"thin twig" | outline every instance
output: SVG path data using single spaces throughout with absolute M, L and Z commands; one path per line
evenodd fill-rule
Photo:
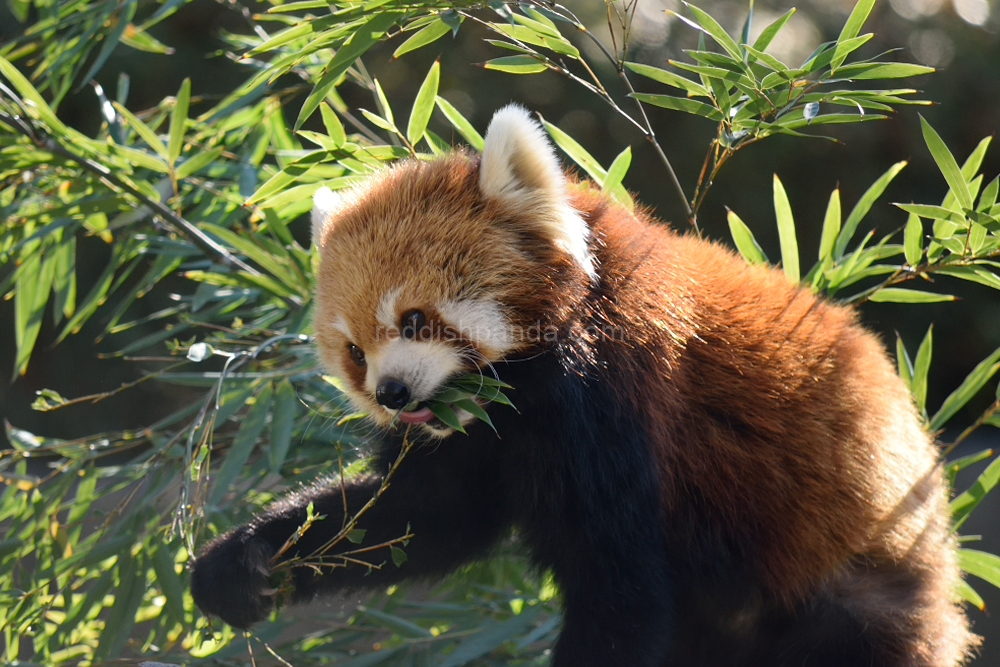
M 653 147 L 668 173 L 671 183 L 679 197 L 685 210 L 688 220 L 698 232 L 697 222 L 673 166 L 659 142 L 643 105 L 639 100 L 631 96 L 636 93 L 623 65 L 624 57 L 619 58 L 616 53 L 610 52 L 604 44 L 565 6 L 557 5 L 543 7 L 549 11 L 555 8 L 562 12 L 563 16 L 572 22 L 576 28 L 593 42 L 613 66 L 627 88 L 629 95 L 634 102 L 642 119 L 641 123 L 637 121 L 618 107 L 609 97 L 608 102 L 625 117 L 632 121 L 640 130 Z M 544 6 L 536 0 L 532 4 Z
M 306 564 L 308 560 L 317 554 L 321 557 L 349 535 L 357 525 L 360 519 L 370 510 L 389 487 L 392 479 L 404 459 L 413 446 L 409 439 L 410 427 L 408 426 L 404 435 L 400 451 L 372 498 L 349 520 L 338 533 L 305 557 L 296 557 L 283 561 L 275 566 L 272 571 L 276 572 L 293 567 L 297 564 Z M 293 543 L 291 537 L 271 559 L 272 564 L 292 547 Z

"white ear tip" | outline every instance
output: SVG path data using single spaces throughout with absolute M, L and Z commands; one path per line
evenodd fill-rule
M 492 134 L 494 138 L 501 137 L 516 136 L 520 134 L 544 138 L 541 125 L 532 118 L 528 110 L 516 103 L 512 103 L 498 110 L 494 115 L 487 129 L 487 142 Z
M 322 211 L 325 215 L 336 209 L 339 200 L 339 196 L 327 187 L 325 185 L 315 192 L 313 199 L 315 211 Z
M 330 216 L 340 207 L 341 197 L 327 187 L 324 186 L 315 192 L 313 199 L 314 206 L 311 214 L 312 230 L 312 241 L 314 245 L 321 245 L 322 237 L 322 232 Z

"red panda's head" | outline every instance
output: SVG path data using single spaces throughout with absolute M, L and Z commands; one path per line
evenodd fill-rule
M 420 424 L 439 437 L 449 433 L 421 403 L 435 396 L 454 375 L 485 369 L 490 363 L 537 348 L 556 325 L 570 317 L 574 298 L 596 276 L 585 221 L 568 203 L 565 176 L 540 126 L 521 108 L 509 105 L 493 116 L 481 157 L 460 151 L 434 161 L 405 161 L 377 173 L 361 186 L 340 194 L 322 188 L 315 196 L 312 239 L 319 248 L 315 327 L 320 358 L 327 370 L 342 379 L 348 398 L 379 425 L 388 426 L 397 416 L 402 422 Z

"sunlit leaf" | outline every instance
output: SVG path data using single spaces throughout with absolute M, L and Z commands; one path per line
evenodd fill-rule
M 278 473 L 285 460 L 291 445 L 292 435 L 298 404 L 298 399 L 294 388 L 288 380 L 283 380 L 277 384 L 274 396 L 274 406 L 271 424 L 270 439 L 268 450 L 269 460 L 269 468 L 272 473 Z
M 901 161 L 892 166 L 870 186 L 854 207 L 848 216 L 838 236 L 834 249 L 834 257 L 838 259 L 843 256 L 859 225 L 873 205 L 900 171 L 907 165 L 907 161 Z
M 168 156 L 171 164 L 175 164 L 182 151 L 191 93 L 191 82 L 190 78 L 185 78 L 176 97 L 175 104 L 170 117 Z
M 914 370 L 912 362 L 902 340 L 901 336 L 897 332 L 896 339 L 896 353 L 898 373 L 901 379 L 903 380 L 907 387 L 912 393 L 912 385 Z
M 531 74 L 543 72 L 548 67 L 536 57 L 525 55 L 518 55 L 516 56 L 506 56 L 490 60 L 483 64 L 483 68 L 514 74 Z
M 217 473 L 213 475 L 213 486 L 209 500 L 210 504 L 216 505 L 224 498 L 246 464 L 265 426 L 266 420 L 272 409 L 273 388 L 270 382 L 265 384 L 255 397 L 255 401 L 244 418 L 230 448 L 227 452 Z
M 979 363 L 967 376 L 960 386 L 947 397 L 937 412 L 930 420 L 930 428 L 935 431 L 941 428 L 981 390 L 1000 368 L 1000 347 L 990 355 Z
M 482 152 L 484 145 L 484 139 L 474 127 L 452 104 L 442 97 L 439 96 L 435 98 L 435 103 L 438 108 L 445 116 L 452 125 L 469 144 L 478 151 Z
M 766 50 L 770 44 L 780 31 L 787 23 L 797 10 L 795 8 L 791 8 L 764 29 L 753 44 L 754 49 L 762 52 Z
M 955 301 L 955 296 L 951 295 L 933 293 L 910 289 L 888 287 L 879 290 L 870 296 L 869 300 L 875 302 L 918 303 L 933 303 L 951 301 Z
M 412 108 L 406 132 L 410 145 L 416 145 L 423 136 L 432 114 L 437 96 L 440 73 L 440 62 L 435 60 L 419 89 Z
M 949 486 L 954 486 L 955 480 L 957 473 L 975 464 L 990 458 L 994 455 L 994 450 L 990 449 L 986 449 L 973 454 L 965 456 L 948 462 L 945 467 L 945 472 L 949 482 Z
M 908 218 L 904 231 L 904 240 L 905 256 L 907 263 L 911 266 L 916 266 L 920 263 L 923 253 L 923 227 L 919 217 L 911 213 Z
M 955 530 L 961 527 L 974 510 L 982 501 L 997 485 L 1000 480 L 1000 456 L 993 460 L 979 476 L 971 487 L 954 498 L 950 504 L 952 515 L 953 526 Z
M 834 247 L 841 228 L 841 204 L 839 187 L 831 193 L 825 213 L 818 255 L 820 261 L 832 256 Z
M 735 212 L 729 210 L 727 213 L 727 218 L 732 238 L 737 248 L 744 260 L 751 264 L 767 264 L 768 261 L 763 251 L 760 247 L 750 229 L 739 217 Z
M 690 95 L 709 97 L 709 94 L 706 88 L 696 82 L 669 71 L 654 67 L 637 63 L 627 62 L 623 63 L 626 68 L 652 80 L 686 91 Z
M 922 414 L 927 418 L 926 403 L 929 370 L 932 358 L 933 344 L 933 323 L 928 329 L 918 349 L 914 364 L 913 378 L 911 388 L 916 403 Z
M 451 29 L 443 20 L 438 19 L 422 28 L 410 37 L 397 48 L 393 54 L 393 58 L 398 58 L 405 54 L 430 44 L 447 34 Z
M 959 580 L 956 585 L 956 593 L 960 599 L 970 603 L 981 611 L 986 612 L 986 605 L 982 598 L 965 580 Z
M 967 182 L 960 169 L 954 157 L 938 134 L 921 115 L 921 127 L 925 142 L 940 171 L 944 176 L 949 186 L 963 209 L 969 209 L 973 207 L 972 197 Z
M 722 121 L 723 115 L 719 110 L 712 106 L 695 100 L 666 95 L 637 93 L 633 93 L 629 95 L 640 101 L 656 106 L 680 111 L 705 117 L 714 121 Z
M 794 219 L 785 189 L 776 173 L 773 177 L 773 201 L 777 222 L 782 258 L 782 264 L 785 274 L 791 282 L 798 283 L 800 279 L 799 256 Z
M 670 12 L 680 19 L 698 29 L 703 31 L 710 36 L 732 57 L 738 59 L 742 59 L 742 54 L 739 47 L 735 41 L 712 16 L 694 5 L 684 1 L 684 3 L 693 14 L 697 23 L 693 23 L 689 20 L 673 12 Z
M 963 571 L 982 579 L 994 586 L 1000 588 L 1000 556 L 981 551 L 969 549 L 958 549 L 958 565 Z

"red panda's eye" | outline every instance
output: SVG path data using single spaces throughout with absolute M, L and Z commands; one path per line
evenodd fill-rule
M 426 317 L 422 311 L 418 310 L 411 310 L 404 314 L 401 321 L 401 334 L 404 339 L 413 340 L 418 338 L 423 339 L 425 335 L 424 329 L 426 325 Z
M 364 352 L 357 346 L 353 344 L 349 344 L 348 347 L 350 355 L 352 359 L 357 365 L 362 367 L 366 364 Z

